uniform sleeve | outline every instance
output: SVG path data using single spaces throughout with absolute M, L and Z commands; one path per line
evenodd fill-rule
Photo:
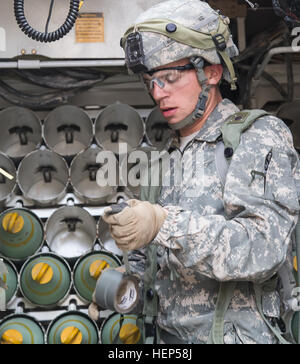
M 134 274 L 136 274 L 141 277 L 142 277 L 145 271 L 146 263 L 146 249 L 142 249 L 138 251 L 137 250 L 131 251 L 130 250 L 128 258 L 129 260 L 131 272 Z
M 183 267 L 195 270 L 204 275 L 220 281 L 238 280 L 257 281 L 263 281 L 271 277 L 280 267 L 286 258 L 291 235 L 297 221 L 299 207 L 296 184 L 299 173 L 299 165 L 298 156 L 292 145 L 292 137 L 282 121 L 273 117 L 265 117 L 260 119 L 247 131 L 242 135 L 240 144 L 233 156 L 227 175 L 223 197 L 225 215 L 201 215 L 194 211 L 185 210 L 178 206 L 166 206 L 168 216 L 153 243 L 161 245 L 169 250 L 169 262 L 173 269 Z

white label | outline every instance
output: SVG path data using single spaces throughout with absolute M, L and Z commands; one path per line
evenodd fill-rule
M 128 280 L 126 289 L 120 300 L 118 306 L 122 311 L 130 309 L 136 303 L 137 297 L 137 293 L 136 288 L 133 282 L 129 281 Z
M 0 51 L 1 51 L 5 52 L 6 50 L 6 33 L 4 28 L 0 27 Z

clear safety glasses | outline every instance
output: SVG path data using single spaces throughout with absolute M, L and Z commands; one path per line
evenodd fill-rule
M 143 74 L 142 79 L 148 91 L 152 92 L 154 88 L 154 84 L 157 84 L 161 89 L 166 88 L 170 86 L 175 87 L 175 86 L 179 87 L 181 86 L 182 74 L 184 71 L 194 69 L 194 66 L 190 63 L 183 66 L 164 68 L 154 71 L 150 71 Z

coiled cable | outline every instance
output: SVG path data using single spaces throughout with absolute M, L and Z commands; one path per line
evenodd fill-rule
M 53 42 L 58 40 L 65 36 L 72 28 L 74 25 L 78 16 L 80 0 L 70 0 L 70 8 L 65 22 L 60 28 L 55 31 L 48 33 L 39 32 L 31 27 L 27 21 L 24 11 L 24 0 L 14 0 L 14 9 L 15 17 L 20 28 L 26 35 L 34 40 L 42 42 Z

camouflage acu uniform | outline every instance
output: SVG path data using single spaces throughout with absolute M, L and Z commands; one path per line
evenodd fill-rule
M 190 174 L 185 177 L 181 186 L 163 186 L 158 202 L 168 210 L 168 216 L 152 244 L 157 244 L 159 269 L 156 278 L 156 288 L 159 298 L 159 310 L 158 323 L 160 327 L 188 342 L 197 343 L 206 343 L 210 334 L 220 282 L 233 280 L 238 282 L 228 310 L 225 317 L 224 343 L 276 343 L 275 338 L 264 322 L 257 309 L 252 284 L 268 281 L 272 277 L 287 258 L 290 246 L 291 231 L 295 226 L 299 209 L 296 184 L 299 180 L 298 167 L 298 156 L 293 147 L 292 138 L 289 130 L 281 120 L 272 116 L 261 117 L 247 130 L 242 134 L 240 144 L 233 157 L 228 172 L 224 188 L 216 167 L 215 147 L 221 134 L 220 127 L 227 117 L 239 110 L 230 100 L 223 99 L 210 115 L 203 127 L 182 153 L 176 148 L 172 154 L 172 158 L 181 161 L 185 154 L 192 156 L 202 153 L 204 158 L 196 158 L 196 167 L 191 160 Z M 269 292 L 263 304 L 264 313 L 270 317 L 280 317 L 280 303 L 278 292 Z M 198 189 L 198 196 L 194 194 L 195 175 L 195 169 L 204 169 L 203 187 Z M 266 157 L 271 150 L 273 156 L 266 171 Z M 266 179 L 260 174 L 252 173 L 254 171 L 266 173 Z
M 300 181 L 298 170 L 298 155 L 294 149 L 291 134 L 282 121 L 272 116 L 261 117 L 242 134 L 240 143 L 231 160 L 224 187 L 217 169 L 215 150 L 221 133 L 220 127 L 227 117 L 240 110 L 228 100 L 223 100 L 209 116 L 204 125 L 192 142 L 187 145 L 182 153 L 176 146 L 172 154 L 173 163 L 168 173 L 163 171 L 164 179 L 172 184 L 164 183 L 158 202 L 168 210 L 168 216 L 152 244 L 157 244 L 159 269 L 156 278 L 156 288 L 159 298 L 159 308 L 158 323 L 160 327 L 186 341 L 197 343 L 207 343 L 211 331 L 220 282 L 238 282 L 225 317 L 224 343 L 275 343 L 275 338 L 261 316 L 256 304 L 254 290 L 255 284 L 269 283 L 269 293 L 263 295 L 263 310 L 268 317 L 279 317 L 280 301 L 271 279 L 290 255 L 291 233 L 296 224 L 299 210 L 296 184 Z M 234 88 L 236 79 L 231 59 L 238 54 L 227 25 L 229 20 L 211 8 L 206 2 L 197 0 L 170 0 L 158 4 L 141 14 L 122 39 L 127 66 L 132 73 L 144 72 L 188 57 L 195 67 L 202 90 L 199 97 L 202 102 L 207 83 L 199 58 L 213 64 L 224 64 L 223 76 Z M 199 118 L 197 104 L 195 111 L 184 120 L 170 127 L 180 129 L 186 120 L 191 124 Z M 185 175 L 181 184 L 177 185 L 174 180 L 176 171 L 183 163 Z M 141 260 L 132 264 L 135 271 L 141 272 L 143 264 Z M 175 32 L 168 30 L 168 24 L 174 26 L 174 22 L 177 28 Z M 130 34 L 134 36 L 134 46 L 128 40 Z M 268 164 L 267 157 L 271 151 L 272 157 Z

